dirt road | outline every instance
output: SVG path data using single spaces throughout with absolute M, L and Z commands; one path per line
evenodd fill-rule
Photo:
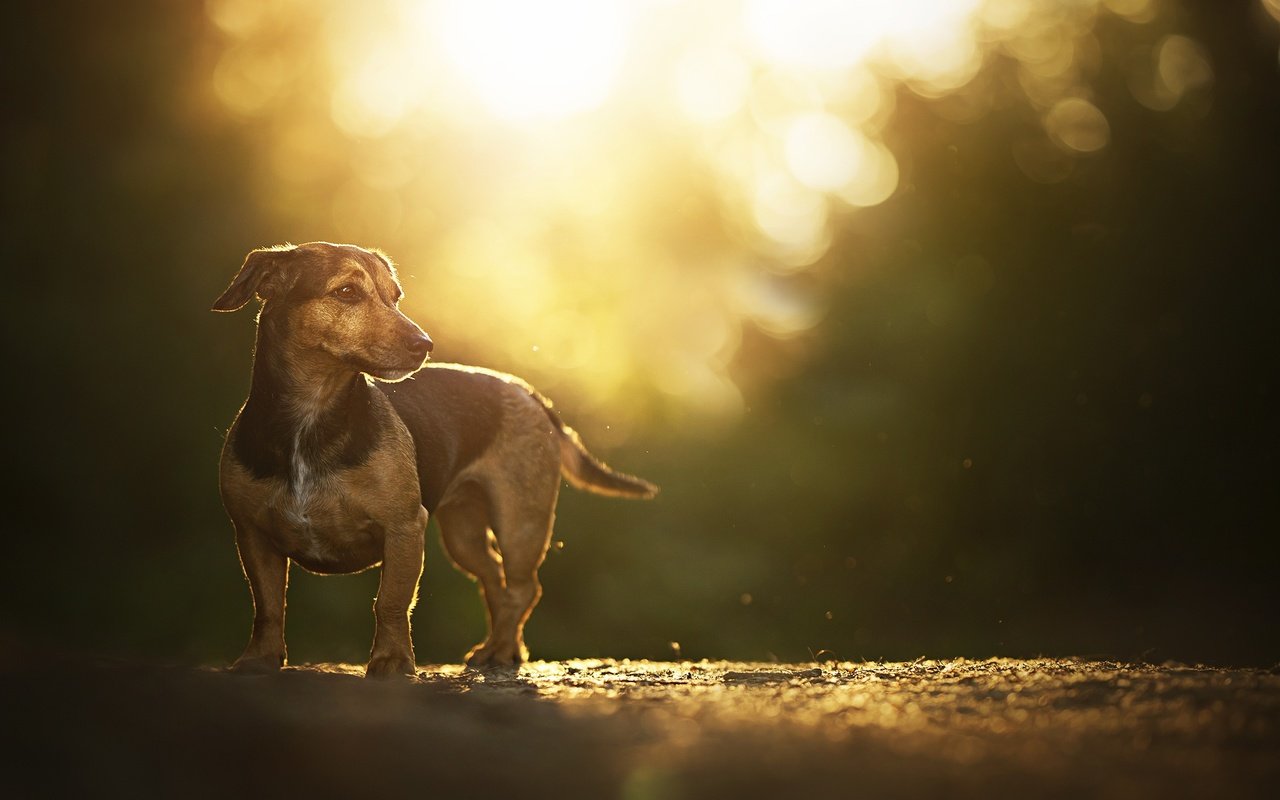
M 211 797 L 308 794 L 361 797 L 384 789 L 428 797 L 751 798 L 999 796 L 1214 797 L 1264 796 L 1280 780 L 1280 675 L 1262 671 L 1057 660 L 958 661 L 787 665 L 719 662 L 674 663 L 597 661 L 533 663 L 516 672 L 472 673 L 455 666 L 422 668 L 416 681 L 367 683 L 356 666 L 312 665 L 258 678 L 210 670 L 113 664 L 10 665 L 4 672 L 4 743 L 8 772 L 6 796 L 148 796 Z

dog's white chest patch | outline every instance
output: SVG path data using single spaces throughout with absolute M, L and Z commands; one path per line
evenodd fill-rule
M 292 471 L 290 496 L 281 509 L 292 524 L 305 527 L 310 525 L 309 510 L 316 488 L 310 467 L 304 457 L 301 448 L 301 432 L 295 436 L 291 462 Z
M 277 495 L 274 505 L 291 531 L 292 555 L 313 560 L 323 561 L 332 557 L 331 535 L 332 511 L 323 501 L 328 490 L 323 477 L 316 475 L 305 457 L 301 443 L 304 431 L 300 430 L 294 440 L 290 465 L 290 479 Z
M 354 486 L 351 470 L 327 467 L 308 445 L 309 420 L 304 417 L 304 423 L 292 438 L 287 449 L 286 473 L 262 485 L 264 492 L 248 513 L 256 513 L 277 550 L 307 569 L 324 572 L 348 572 L 366 568 L 380 560 L 382 549 L 382 529 L 368 509 L 358 480 Z
M 372 521 L 362 509 L 362 504 L 354 499 L 340 474 L 318 472 L 303 459 L 291 465 L 293 480 L 280 482 L 268 503 L 274 517 L 273 534 L 280 551 L 308 568 L 347 564 L 366 559 L 351 569 L 363 568 L 376 560 L 376 553 L 368 549 L 377 543 L 373 537 Z
M 342 540 L 347 531 L 336 498 L 332 496 L 333 488 L 321 479 L 312 479 L 300 492 L 298 486 L 282 488 L 272 505 L 279 515 L 281 542 L 283 549 L 292 557 L 305 561 L 325 562 L 333 560 L 342 548 Z

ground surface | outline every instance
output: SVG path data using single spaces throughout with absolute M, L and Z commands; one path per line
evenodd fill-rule
M 8 796 L 165 796 L 208 797 L 315 794 L 360 797 L 385 788 L 429 797 L 746 798 L 1000 796 L 1263 796 L 1280 780 L 1280 676 L 1272 672 L 1060 660 L 959 661 L 788 665 L 717 662 L 674 663 L 597 661 L 533 663 L 516 672 L 473 673 L 454 666 L 422 668 L 416 680 L 397 683 L 366 682 L 356 666 L 314 665 L 267 676 L 118 664 L 8 667 L 4 672 L 3 713 Z

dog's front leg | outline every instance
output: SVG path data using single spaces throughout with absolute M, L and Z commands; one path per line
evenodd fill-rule
M 251 638 L 243 653 L 233 666 L 234 670 L 244 672 L 269 672 L 278 670 L 286 663 L 287 654 L 284 635 L 284 620 L 288 573 L 288 559 L 276 551 L 261 533 L 243 525 L 236 525 L 236 542 L 243 570 L 250 585 L 254 611 Z
M 420 507 L 418 516 L 414 521 L 387 530 L 384 542 L 384 552 L 379 589 L 375 604 L 376 627 L 373 646 L 366 672 L 367 677 L 377 678 L 416 674 L 416 664 L 411 636 L 410 615 L 416 602 L 418 586 L 423 567 L 424 540 L 427 523 L 427 511 Z

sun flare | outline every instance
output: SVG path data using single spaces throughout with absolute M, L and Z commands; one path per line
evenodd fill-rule
M 515 3 L 498 0 L 445 0 L 434 17 L 436 39 L 463 80 L 471 86 L 490 111 L 500 118 L 517 120 L 555 118 L 595 108 L 607 97 L 625 54 L 628 30 L 627 8 L 616 0 L 551 0 L 535 3 Z
M 404 263 L 409 301 L 441 336 L 560 393 L 575 389 L 580 407 L 611 408 L 618 425 L 656 403 L 730 420 L 744 408 L 738 382 L 750 369 L 730 372 L 748 327 L 803 349 L 827 317 L 822 286 L 841 277 L 828 257 L 844 217 L 892 198 L 907 178 L 891 143 L 898 99 L 907 91 L 936 102 L 939 114 L 958 122 L 980 119 L 1012 88 L 1026 108 L 1028 132 L 1013 146 L 1009 161 L 1036 182 L 1068 179 L 1076 162 L 1107 151 L 1111 126 L 1090 85 L 1099 57 L 1094 23 L 1107 14 L 1139 27 L 1156 19 L 1154 0 L 1083 0 L 1069 4 L 1027 0 L 720 0 L 551 0 L 535 3 L 494 0 L 324 0 L 209 0 L 208 15 L 226 42 L 209 81 L 224 110 L 260 128 L 265 176 L 259 202 L 311 229 L 292 238 L 342 239 L 384 247 Z M 1199 45 L 1184 36 L 1167 36 L 1133 57 L 1130 87 L 1139 103 L 1162 112 L 1194 98 L 1212 83 L 1212 71 Z M 984 68 L 998 61 L 1013 65 L 1010 88 L 983 79 Z

